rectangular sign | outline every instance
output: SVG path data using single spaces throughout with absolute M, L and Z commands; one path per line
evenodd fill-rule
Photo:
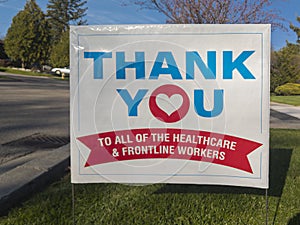
M 71 27 L 71 73 L 70 77 L 71 113 L 71 182 L 76 183 L 105 182 L 128 183 L 182 183 L 228 185 L 268 188 L 269 152 L 269 89 L 270 25 L 120 25 Z

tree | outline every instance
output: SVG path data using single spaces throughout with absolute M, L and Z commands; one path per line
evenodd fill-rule
M 291 23 L 290 27 L 297 35 L 297 43 L 300 44 L 300 28 L 295 26 L 292 24 Z M 300 24 L 300 15 L 298 18 L 297 16 L 297 20 Z
M 292 83 L 299 82 L 300 80 L 300 46 L 299 44 L 295 44 L 287 43 L 287 45 L 283 48 L 276 52 L 272 52 L 271 63 L 271 82 L 270 87 L 272 93 L 276 88 L 277 87 L 286 83 Z
M 49 0 L 47 7 L 48 8 L 47 12 L 47 16 L 51 25 L 51 43 L 52 47 L 51 50 L 50 59 L 51 65 L 56 67 L 61 66 L 65 66 L 69 65 L 69 37 L 68 33 L 69 29 L 69 25 L 83 25 L 87 23 L 87 22 L 84 18 L 86 14 L 87 7 L 83 6 L 88 2 L 85 0 Z
M 270 23 L 277 27 L 283 28 L 283 25 L 279 22 L 283 19 L 279 17 L 279 12 L 272 10 L 270 0 L 259 0 L 255 1 L 245 0 L 130 0 L 135 4 L 143 8 L 156 10 L 167 16 L 167 23 L 192 24 L 214 24 L 247 23 Z
M 4 41 L 2 40 L 0 40 L 0 59 L 7 59 L 8 57 L 6 53 L 5 54 L 4 45 Z
M 286 46 L 276 52 L 272 52 L 271 59 L 271 78 L 270 87 L 272 93 L 277 87 L 282 85 L 286 83 L 300 83 L 300 29 L 292 24 L 291 23 L 290 27 L 297 35 L 297 43 L 295 44 L 287 42 Z M 296 19 L 300 22 L 300 16 Z
M 87 7 L 83 6 L 88 2 L 85 0 L 49 0 L 49 2 L 47 5 L 48 10 L 47 11 L 47 16 L 51 25 L 51 33 L 53 44 L 55 44 L 60 41 L 61 37 L 62 34 L 68 30 L 69 30 L 69 25 L 83 25 L 87 23 L 87 21 L 83 19 L 86 15 L 86 13 Z
M 20 61 L 23 68 L 34 65 L 38 66 L 45 62 L 48 57 L 49 47 L 49 40 L 50 36 L 48 32 L 49 30 L 49 24 L 48 24 L 44 14 L 40 8 L 37 4 L 35 0 L 27 0 L 23 10 L 22 10 L 14 17 L 11 25 L 7 33 L 5 40 L 5 51 L 10 58 L 15 61 Z
M 67 31 L 63 33 L 59 42 L 58 42 L 52 47 L 50 56 L 50 60 L 53 67 L 65 67 L 69 65 L 69 34 L 68 29 Z

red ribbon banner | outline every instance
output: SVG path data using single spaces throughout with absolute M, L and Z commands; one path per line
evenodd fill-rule
M 81 142 L 88 147 L 91 151 L 86 162 L 85 167 L 93 166 L 99 164 L 115 162 L 127 160 L 160 159 L 168 158 L 208 162 L 234 168 L 251 173 L 253 173 L 247 155 L 262 145 L 262 144 L 242 138 L 210 132 L 202 131 L 179 129 L 166 129 L 155 128 L 151 129 L 139 129 L 115 131 L 90 135 L 77 138 Z

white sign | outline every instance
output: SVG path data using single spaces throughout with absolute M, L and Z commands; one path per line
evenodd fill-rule
M 262 188 L 268 188 L 269 148 L 269 70 L 270 44 L 270 25 L 111 25 L 107 26 L 71 26 L 71 171 L 73 183 L 107 182 L 130 183 L 185 183 L 246 186 Z

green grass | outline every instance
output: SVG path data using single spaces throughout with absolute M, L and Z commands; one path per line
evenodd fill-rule
M 82 185 L 76 184 L 75 189 L 75 216 L 76 224 L 104 224 L 119 225 L 134 224 L 205 224 L 245 224 L 250 225 L 265 224 L 265 198 L 263 190 L 247 188 L 197 185 L 173 185 L 159 184 L 144 186 L 129 186 L 118 184 L 88 184 Z M 270 170 L 269 209 L 269 224 L 285 225 L 283 224 L 296 225 L 300 220 L 300 130 L 277 130 L 271 130 Z M 44 191 L 35 195 L 21 206 L 12 210 L 8 216 L 0 218 L 0 224 L 54 224 L 73 224 L 70 176 L 68 174 L 60 181 L 53 184 Z
M 293 96 L 271 96 L 271 101 L 274 102 L 282 103 L 296 106 L 300 106 L 300 95 L 297 95 Z
M 9 68 L 4 67 L 0 67 L 0 72 L 4 72 L 8 73 L 13 74 L 32 76 L 40 76 L 52 78 L 60 80 L 64 80 L 68 81 L 69 80 L 69 76 L 66 76 L 65 79 L 62 79 L 61 76 L 58 76 L 50 74 L 37 72 L 30 71 L 26 71 L 20 70 Z M 2 78 L 5 76 L 1 76 L 0 79 Z
M 9 68 L 4 67 L 0 67 L 0 72 L 3 72 L 15 74 L 24 75 L 37 76 L 41 76 L 52 77 L 52 75 L 44 73 L 35 72 L 31 71 L 26 71 L 20 70 Z

